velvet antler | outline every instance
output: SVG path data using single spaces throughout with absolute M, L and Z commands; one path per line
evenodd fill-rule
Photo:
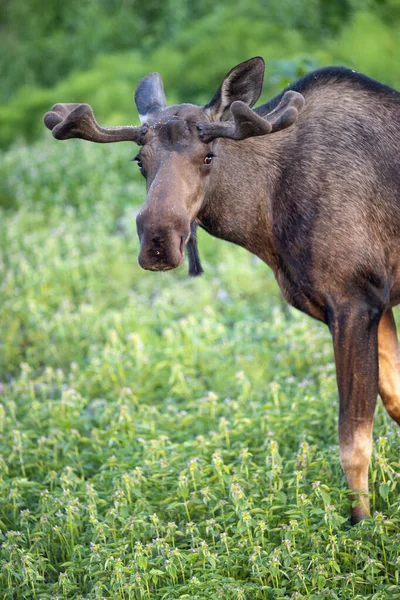
M 139 144 L 146 131 L 146 126 L 137 127 L 131 126 L 104 128 L 99 125 L 96 120 L 92 108 L 87 104 L 57 104 L 52 107 L 52 110 L 44 115 L 44 123 L 47 128 L 51 130 L 54 137 L 59 140 L 74 138 L 80 138 L 91 142 L 106 143 L 124 141 L 132 141 Z
M 196 123 L 199 135 L 203 142 L 208 143 L 217 138 L 228 138 L 236 140 L 242 140 L 251 137 L 260 136 L 279 131 L 288 127 L 293 124 L 305 103 L 304 97 L 300 93 L 293 91 L 289 91 L 284 94 L 278 106 L 272 111 L 264 117 L 258 114 L 242 101 L 236 101 L 232 103 L 230 108 L 233 120 L 229 121 L 205 122 Z

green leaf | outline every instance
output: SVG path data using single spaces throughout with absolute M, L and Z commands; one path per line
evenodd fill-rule
M 388 484 L 384 483 L 382 483 L 379 487 L 379 493 L 381 497 L 385 500 L 386 500 L 390 492 L 390 487 Z

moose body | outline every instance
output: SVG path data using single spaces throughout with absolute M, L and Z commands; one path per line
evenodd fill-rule
M 142 127 L 103 129 L 98 126 L 88 105 L 55 105 L 44 121 L 58 139 L 77 137 L 101 142 L 131 139 L 142 146 L 137 159 L 147 183 L 147 199 L 136 221 L 141 245 L 139 263 L 150 270 L 166 270 L 180 265 L 187 245 L 194 273 L 200 271 L 195 236 L 196 224 L 215 236 L 246 248 L 271 267 L 287 302 L 329 326 L 333 340 L 340 401 L 339 420 L 340 459 L 356 504 L 352 509 L 352 523 L 356 523 L 368 515 L 368 466 L 371 454 L 373 420 L 378 390 L 391 417 L 400 425 L 400 355 L 392 307 L 400 302 L 400 93 L 346 68 L 328 68 L 309 73 L 266 104 L 251 110 L 262 90 L 264 62 L 258 57 L 236 66 L 225 78 L 211 102 L 204 107 L 183 104 L 167 108 L 160 75 L 149 75 L 138 84 L 135 99 L 142 122 Z

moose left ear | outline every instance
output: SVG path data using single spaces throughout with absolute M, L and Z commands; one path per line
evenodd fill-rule
M 159 110 L 163 110 L 166 106 L 166 99 L 162 79 L 160 75 L 154 72 L 147 75 L 138 82 L 134 97 L 141 123 L 145 123 L 149 114 Z
M 225 77 L 221 85 L 210 102 L 204 108 L 209 115 L 215 120 L 226 120 L 229 116 L 229 109 L 231 104 L 235 101 L 241 101 L 251 107 L 256 103 L 262 92 L 265 65 L 264 60 L 260 57 L 254 57 L 234 67 Z

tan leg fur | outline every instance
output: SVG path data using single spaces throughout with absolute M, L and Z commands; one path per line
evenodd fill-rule
M 386 409 L 391 418 L 400 425 L 400 352 L 397 335 L 396 326 L 392 310 L 392 308 L 382 316 L 379 324 L 378 333 L 379 376 L 379 393 L 384 403 Z

